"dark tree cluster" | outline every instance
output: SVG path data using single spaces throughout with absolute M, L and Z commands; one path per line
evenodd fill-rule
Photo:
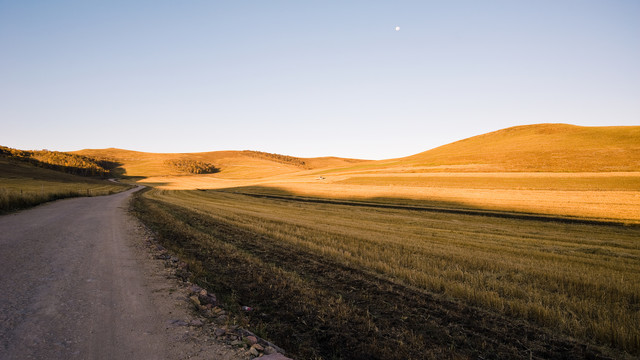
M 281 163 L 295 166 L 303 168 L 307 168 L 305 161 L 299 158 L 291 156 L 272 153 L 263 152 L 257 151 L 244 150 L 243 153 L 253 157 L 266 159 L 277 162 Z
M 2 146 L 0 146 L 0 154 L 12 159 L 30 163 L 36 166 L 55 170 L 76 175 L 87 176 L 95 176 L 106 177 L 110 175 L 110 171 L 104 167 L 97 161 L 89 157 L 63 152 L 45 150 L 31 151 L 20 150 Z
M 212 164 L 200 161 L 193 160 L 177 159 L 167 160 L 166 159 L 165 164 L 174 169 L 183 172 L 193 174 L 209 174 L 218 172 L 219 170 Z

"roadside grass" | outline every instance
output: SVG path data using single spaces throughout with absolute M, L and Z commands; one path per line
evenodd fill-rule
M 16 179 L 4 179 L 0 178 L 0 213 L 5 213 L 34 206 L 46 202 L 70 197 L 97 196 L 113 194 L 127 189 L 128 187 L 116 184 L 102 184 L 78 182 L 74 183 Z
M 228 191 L 172 191 L 155 189 L 136 199 L 137 209 L 143 220 L 162 235 L 166 245 L 200 263 L 200 279 L 222 293 L 234 291 L 240 303 L 257 307 L 256 315 L 249 315 L 247 321 L 302 358 L 402 358 L 475 357 L 493 354 L 503 358 L 554 357 L 586 357 L 595 345 L 634 355 L 640 354 L 640 231 L 639 227 L 508 219 L 496 217 L 304 202 L 288 199 L 258 198 Z M 573 337 L 589 346 L 573 346 L 584 353 L 561 353 L 568 347 L 545 332 Z
M 46 202 L 69 197 L 94 196 L 113 194 L 131 188 L 131 185 L 118 184 L 104 180 L 82 177 L 42 168 L 6 159 L 0 157 L 0 214 L 30 207 Z

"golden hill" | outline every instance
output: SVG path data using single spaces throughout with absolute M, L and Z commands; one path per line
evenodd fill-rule
M 170 166 L 173 161 L 188 161 L 215 166 L 217 178 L 236 179 L 254 179 L 293 174 L 311 170 L 322 170 L 318 174 L 390 173 L 445 172 L 597 172 L 640 171 L 640 126 L 588 127 L 560 124 L 539 124 L 513 127 L 465 139 L 414 155 L 396 159 L 372 161 L 332 157 L 304 158 L 254 151 L 220 151 L 196 153 L 149 153 L 118 149 L 90 149 L 73 152 L 77 154 L 120 163 L 124 175 L 138 177 L 191 175 L 182 169 Z
M 99 160 L 117 162 L 123 175 L 142 178 L 140 182 L 166 190 L 229 189 L 233 191 L 363 200 L 413 204 L 414 203 L 443 204 L 454 207 L 500 210 L 607 219 L 609 218 L 640 221 L 638 199 L 640 188 L 640 126 L 610 127 L 585 127 L 561 124 L 541 124 L 513 127 L 465 139 L 408 157 L 376 161 L 357 160 L 331 157 L 321 158 L 303 158 L 253 151 L 221 151 L 197 153 L 148 153 L 117 149 L 83 150 L 74 153 Z M 194 167 L 201 170 L 213 169 L 214 173 L 204 175 L 191 171 Z
M 380 163 L 391 165 L 405 165 L 431 168 L 435 170 L 446 167 L 446 171 L 513 171 L 556 172 L 589 172 L 640 171 L 640 126 L 587 127 L 562 124 L 538 124 L 513 127 L 465 139 L 405 158 L 397 159 L 392 163 L 385 161 Z
M 333 157 L 307 158 L 299 158 L 290 156 L 254 151 L 220 151 L 196 153 L 150 153 L 111 148 L 107 149 L 91 149 L 81 150 L 73 153 L 100 159 L 104 159 L 120 163 L 123 170 L 123 175 L 137 177 L 171 176 L 191 174 L 170 165 L 176 161 L 190 161 L 213 165 L 219 171 L 215 176 L 220 178 L 241 179 L 261 178 L 294 173 L 306 170 L 341 167 L 347 165 L 361 162 L 364 160 L 348 159 Z

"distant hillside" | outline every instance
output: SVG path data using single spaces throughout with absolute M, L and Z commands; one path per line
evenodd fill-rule
M 465 139 L 405 158 L 379 162 L 383 164 L 402 166 L 444 168 L 448 171 L 567 171 L 574 172 L 585 171 L 589 172 L 618 171 L 640 171 L 640 126 L 588 127 L 560 124 L 539 124 L 513 127 Z
M 302 169 L 308 169 L 309 167 L 303 159 L 291 156 L 285 155 L 276 154 L 264 152 L 246 150 L 242 152 L 242 155 L 246 155 L 258 158 L 266 159 L 272 161 L 279 163 L 296 166 Z
M 93 176 L 89 177 L 74 175 L 68 171 L 69 167 L 62 168 L 35 160 L 29 156 L 35 152 L 24 151 L 0 147 L 0 214 L 31 207 L 46 202 L 69 197 L 105 195 L 125 190 L 131 186 L 116 183 Z M 69 164 L 80 160 L 77 155 L 55 153 L 51 155 L 46 152 L 36 152 L 41 159 L 48 159 L 48 155 L 55 159 L 66 159 L 65 163 Z M 73 172 L 78 171 L 91 173 L 90 169 L 78 168 L 72 168 Z
M 118 149 L 90 149 L 73 152 L 81 158 L 91 160 L 98 164 L 120 164 L 113 171 L 120 174 L 137 177 L 169 176 L 214 173 L 216 178 L 236 179 L 254 179 L 300 173 L 311 170 L 322 170 L 318 174 L 331 174 L 423 172 L 445 171 L 450 172 L 587 172 L 640 171 L 640 126 L 586 127 L 563 124 L 539 124 L 513 127 L 465 139 L 414 155 L 396 159 L 372 161 L 332 157 L 314 158 L 305 158 L 255 151 L 220 151 L 197 153 L 149 153 Z
M 85 156 L 63 152 L 44 150 L 31 151 L 14 149 L 8 147 L 0 146 L 0 156 L 5 158 L 28 163 L 32 165 L 76 175 L 87 176 L 96 176 L 105 177 L 110 174 L 110 169 L 114 168 L 117 164 L 110 161 L 101 161 Z
M 189 171 L 187 167 L 175 166 L 175 164 L 197 164 L 201 167 L 209 167 L 210 171 L 202 171 L 206 173 L 216 173 L 216 177 L 244 179 L 255 178 L 288 174 L 311 169 L 339 167 L 364 161 L 362 160 L 337 158 L 333 157 L 319 158 L 300 158 L 291 156 L 254 151 L 220 151 L 197 153 L 150 153 L 111 148 L 107 149 L 89 149 L 72 152 L 79 155 L 120 163 L 122 173 L 127 176 L 139 176 L 143 177 L 156 176 L 187 175 L 199 172 Z
M 0 155 L 0 184 L 5 185 L 1 183 L 3 179 L 16 179 L 21 182 L 25 179 L 46 181 L 69 182 L 86 182 L 99 181 L 91 178 L 87 178 L 41 167 L 32 164 L 28 162 L 17 160 L 8 156 Z

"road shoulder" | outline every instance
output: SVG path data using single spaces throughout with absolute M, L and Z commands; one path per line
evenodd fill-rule
M 153 234 L 148 230 L 129 213 L 127 219 L 131 224 L 132 232 L 128 243 L 140 265 L 140 269 L 143 273 L 145 292 L 151 297 L 150 302 L 155 308 L 164 329 L 166 359 L 215 359 L 226 360 L 249 359 L 253 357 L 243 349 L 226 344 L 216 339 L 214 324 L 209 323 L 195 312 L 189 298 L 189 285 L 175 277 L 175 269 L 166 266 L 165 262 L 156 258 L 157 252 L 153 251 Z

